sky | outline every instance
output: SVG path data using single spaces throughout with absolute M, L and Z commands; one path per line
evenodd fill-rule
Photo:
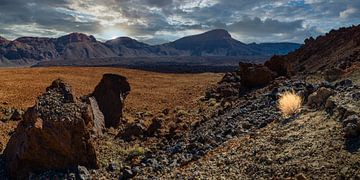
M 93 35 L 99 40 L 103 41 L 122 36 L 128 36 L 150 44 L 157 44 L 175 40 L 184 36 L 196 34 L 219 28 L 228 30 L 234 38 L 246 43 L 257 42 L 295 42 L 302 43 L 304 39 L 311 36 L 315 37 L 331 30 L 346 26 L 356 25 L 360 23 L 360 0 L 0 0 L 0 36 L 13 40 L 19 37 L 24 36 L 58 37 L 73 32 L 79 32 Z

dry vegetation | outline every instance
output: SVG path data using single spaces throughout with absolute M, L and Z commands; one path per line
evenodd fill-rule
M 278 106 L 284 117 L 288 117 L 299 111 L 302 103 L 302 101 L 301 97 L 294 92 L 290 91 L 288 92 L 284 92 L 281 96 L 279 100 Z
M 214 84 L 221 78 L 221 74 L 208 73 L 198 74 L 166 74 L 143 71 L 118 68 L 99 68 L 61 67 L 56 68 L 8 68 L 0 69 L 0 106 L 22 108 L 26 108 L 33 105 L 37 96 L 44 92 L 46 87 L 56 78 L 62 78 L 71 84 L 77 96 L 85 95 L 91 92 L 102 77 L 103 73 L 116 73 L 128 77 L 132 89 L 130 94 L 126 100 L 126 108 L 125 113 L 135 113 L 140 111 L 145 112 L 157 113 L 165 108 L 173 108 L 179 105 L 187 109 L 191 108 L 195 106 L 194 102 L 198 97 L 202 96 L 205 89 L 212 84 Z

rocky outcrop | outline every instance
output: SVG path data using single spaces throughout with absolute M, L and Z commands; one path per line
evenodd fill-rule
M 266 61 L 264 65 L 270 69 L 272 71 L 276 73 L 277 73 L 278 76 L 290 76 L 294 74 L 291 64 L 287 61 L 281 58 L 281 56 L 275 55 L 270 60 Z
M 205 95 L 205 99 L 215 98 L 215 99 L 219 100 L 224 98 L 229 99 L 227 98 L 237 97 L 247 90 L 253 88 L 263 87 L 268 84 L 275 79 L 278 75 L 277 73 L 271 70 L 266 66 L 259 64 L 244 63 L 240 62 L 239 65 L 239 70 L 235 72 L 225 74 L 221 81 L 218 82 L 217 86 L 206 91 Z
M 305 40 L 305 44 L 295 51 L 283 56 L 276 57 L 276 59 L 282 59 L 282 61 L 286 61 L 291 63 L 295 73 L 297 74 L 302 73 L 313 73 L 339 67 L 340 69 L 344 70 L 354 64 L 358 63 L 360 58 L 360 52 L 359 48 L 360 42 L 360 25 L 345 28 L 341 28 L 337 30 L 332 30 L 324 35 L 319 36 L 316 38 L 311 37 Z M 332 78 L 328 79 L 331 80 Z
M 273 80 L 274 80 L 277 75 L 277 74 L 270 70 L 270 69 L 263 65 L 252 64 L 248 63 L 239 63 L 240 69 L 239 71 L 242 85 L 246 86 L 247 87 L 256 87 L 263 86 L 268 84 Z
M 24 120 L 20 122 L 15 132 L 11 137 L 4 152 L 8 174 L 13 178 L 26 178 L 30 172 L 44 171 L 50 169 L 65 169 L 79 165 L 85 166 L 89 168 L 96 168 L 98 165 L 95 150 L 91 141 L 89 128 L 93 127 L 93 122 L 91 111 L 86 103 L 77 101 L 69 85 L 62 80 L 57 79 L 47 88 L 45 93 L 38 97 L 36 104 L 25 112 L 24 116 Z
M 118 127 L 121 121 L 123 113 L 124 101 L 126 97 L 130 91 L 130 86 L 127 81 L 126 77 L 120 75 L 112 74 L 104 74 L 100 82 L 95 88 L 94 92 L 91 94 L 95 99 L 99 108 L 103 115 L 105 123 L 105 127 Z

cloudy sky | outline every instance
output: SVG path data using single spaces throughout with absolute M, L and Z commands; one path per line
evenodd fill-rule
M 222 28 L 228 30 L 234 38 L 244 42 L 275 42 L 284 41 L 301 43 L 307 37 L 322 34 L 334 28 L 360 23 L 360 0 L 355 0 L 0 0 L 0 35 L 11 40 L 21 36 L 37 36 L 56 37 L 72 32 L 81 32 L 94 35 L 97 39 L 102 40 L 110 39 L 121 36 L 129 36 L 148 43 L 153 44 L 171 41 L 183 36 L 204 32 L 216 28 Z

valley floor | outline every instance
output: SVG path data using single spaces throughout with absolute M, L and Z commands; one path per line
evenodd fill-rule
M 269 94 L 273 87 L 259 89 L 237 100 L 237 104 L 232 104 L 231 110 L 221 109 L 224 105 L 212 100 L 203 100 L 205 90 L 214 85 L 222 78 L 222 74 L 207 73 L 201 74 L 166 74 L 116 68 L 68 68 L 36 68 L 0 69 L 0 107 L 5 108 L 14 107 L 23 109 L 34 104 L 36 97 L 42 93 L 52 80 L 59 77 L 68 81 L 75 91 L 76 96 L 86 95 L 91 92 L 101 78 L 103 73 L 117 73 L 127 77 L 132 88 L 131 92 L 125 102 L 125 118 L 131 122 L 138 119 L 147 120 L 157 117 L 161 117 L 176 124 L 176 130 L 181 130 L 184 125 L 184 132 L 174 132 L 175 136 L 167 137 L 172 133 L 169 129 L 166 135 L 144 139 L 140 138 L 128 142 L 114 138 L 120 130 L 110 128 L 105 133 L 106 135 L 98 139 L 96 143 L 100 169 L 96 170 L 89 170 L 89 176 L 95 179 L 117 179 L 124 174 L 123 168 L 128 168 L 126 172 L 137 173 L 136 179 L 287 179 L 360 179 L 360 142 L 359 138 L 349 141 L 344 138 L 343 122 L 336 116 L 330 114 L 324 110 L 304 107 L 294 118 L 282 119 L 276 107 L 276 101 Z M 359 88 L 360 71 L 356 70 L 344 78 L 350 78 L 354 85 L 350 87 L 338 87 L 331 85 L 334 92 L 333 98 L 338 106 L 346 106 L 354 112 L 359 113 L 360 101 L 353 99 L 354 95 L 360 95 Z M 11 134 L 17 125 L 16 121 L 0 122 L 0 146 L 4 147 Z M 308 86 L 307 82 L 295 80 L 281 80 L 277 88 L 291 88 L 299 86 Z M 320 84 L 322 80 L 315 76 L 313 84 Z M 58 177 L 69 177 L 66 173 Z M 223 112 L 217 111 L 218 106 Z M 0 169 L 0 176 L 4 170 Z

